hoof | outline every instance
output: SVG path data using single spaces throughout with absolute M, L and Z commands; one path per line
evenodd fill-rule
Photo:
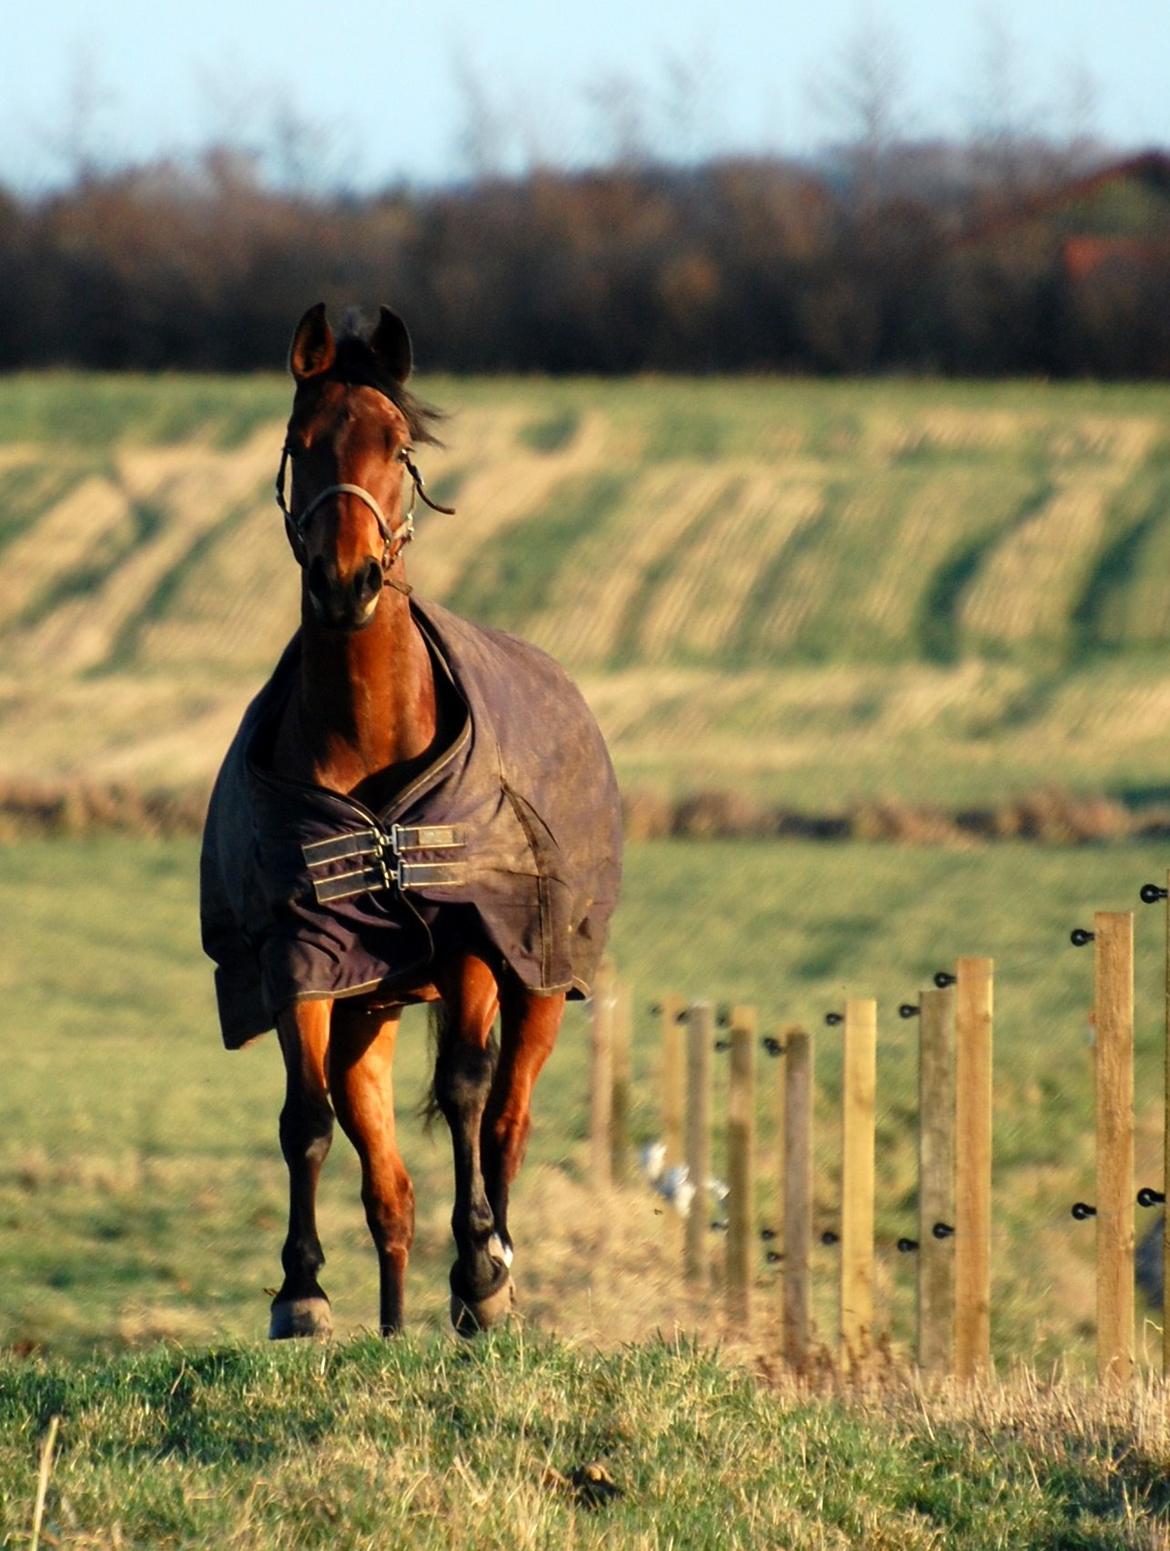
M 280 1340 L 296 1338 L 328 1339 L 331 1335 L 333 1326 L 330 1303 L 327 1299 L 319 1296 L 273 1302 L 269 1330 L 269 1340 Z
M 496 1291 L 481 1300 L 467 1299 L 452 1289 L 450 1305 L 451 1322 L 457 1334 L 464 1337 L 470 1337 L 501 1323 L 510 1317 L 515 1307 L 515 1288 L 511 1277 L 507 1276 Z

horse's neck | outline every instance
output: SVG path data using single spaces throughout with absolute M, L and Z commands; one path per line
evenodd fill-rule
M 366 628 L 346 635 L 321 630 L 306 609 L 303 621 L 299 691 L 281 743 L 281 765 L 294 767 L 294 774 L 331 789 L 349 792 L 370 785 L 392 791 L 434 748 L 438 731 L 434 675 L 425 642 L 411 617 L 406 597 L 389 591 L 381 598 L 374 618 Z

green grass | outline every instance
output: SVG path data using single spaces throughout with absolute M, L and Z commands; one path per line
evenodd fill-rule
M 1070 1220 L 1068 1206 L 1093 1191 L 1089 956 L 1068 947 L 1067 932 L 1097 909 L 1133 906 L 1139 884 L 1164 872 L 1165 856 L 1151 847 L 1064 850 L 1012 845 L 961 854 L 888 847 L 666 842 L 632 847 L 612 946 L 635 991 L 633 1136 L 641 1142 L 659 1134 L 658 1024 L 649 1004 L 664 991 L 756 1004 L 766 1029 L 796 1018 L 816 1031 L 818 1090 L 816 1178 L 817 1229 L 836 1225 L 839 1200 L 839 1036 L 822 1022 L 850 993 L 880 998 L 878 1145 L 879 1306 L 882 1326 L 904 1351 L 913 1326 L 913 1264 L 893 1247 L 915 1225 L 915 1028 L 894 1010 L 959 953 L 990 953 L 997 961 L 994 1347 L 999 1356 L 1091 1365 L 1093 1231 Z M 0 1340 L 69 1354 L 156 1339 L 238 1340 L 262 1329 L 286 1212 L 285 1178 L 275 1139 L 282 1073 L 272 1038 L 230 1057 L 219 1050 L 209 973 L 197 946 L 194 844 L 105 840 L 25 842 L 0 850 L 0 914 L 9 924 L 0 976 L 9 1053 L 0 1098 Z M 650 1196 L 634 1191 L 608 1308 L 588 1271 L 596 1206 L 587 1193 L 588 1036 L 585 1010 L 573 1007 L 536 1097 L 534 1139 L 517 1198 L 521 1285 L 537 1323 L 634 1339 L 691 1314 L 657 1241 Z M 398 1109 L 421 1215 L 408 1292 L 412 1325 L 444 1327 L 451 1163 L 443 1130 L 424 1137 L 413 1114 L 428 1078 L 424 1019 L 408 1013 L 396 1065 Z M 322 1222 L 339 1330 L 362 1329 L 376 1308 L 375 1269 L 359 1204 L 356 1161 L 340 1138 L 324 1176 Z M 1138 915 L 1138 1183 L 1160 1183 L 1162 937 L 1159 911 Z M 759 1224 L 773 1220 L 773 1063 L 761 1067 Z M 816 1250 L 821 1329 L 833 1335 L 834 1252 Z M 773 1308 L 775 1277 L 760 1253 L 760 1307 Z M 725 1073 L 718 1072 L 716 1114 L 723 1115 Z M 721 1124 L 715 1142 L 716 1168 L 725 1167 Z M 1157 1350 L 1143 1312 L 1140 1344 Z
M 803 1394 L 790 1383 L 761 1381 L 699 1347 L 660 1340 L 604 1356 L 578 1345 L 513 1332 L 461 1348 L 449 1340 L 358 1341 L 329 1348 L 157 1350 L 111 1361 L 7 1363 L 0 1371 L 0 1535 L 18 1545 L 31 1521 L 40 1440 L 52 1415 L 61 1423 L 46 1505 L 47 1545 L 246 1548 L 258 1551 L 407 1544 L 413 1547 L 685 1547 L 703 1551 L 750 1545 L 866 1551 L 972 1551 L 1009 1546 L 1038 1551 L 1108 1551 L 1162 1545 L 1167 1518 L 1165 1418 L 1151 1399 L 1134 1409 L 1070 1392 L 1025 1388 L 980 1404 L 926 1401 L 898 1383 L 866 1395 Z M 593 1503 L 571 1488 L 574 1471 L 600 1464 L 619 1495 Z

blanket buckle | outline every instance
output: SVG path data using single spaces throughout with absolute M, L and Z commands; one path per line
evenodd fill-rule
M 302 851 L 318 905 L 335 902 L 396 886 L 400 890 L 454 886 L 465 883 L 469 864 L 463 859 L 428 860 L 411 853 L 464 850 L 466 846 L 462 825 L 401 825 L 394 823 L 388 832 L 376 826 L 304 845 Z M 350 863 L 347 871 L 329 871 L 338 864 Z

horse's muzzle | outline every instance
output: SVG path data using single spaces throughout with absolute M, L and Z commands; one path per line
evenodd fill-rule
M 383 573 L 379 562 L 371 556 L 349 579 L 341 578 L 335 565 L 317 556 L 310 561 L 306 573 L 306 586 L 313 611 L 318 622 L 328 628 L 346 631 L 361 629 L 372 620 L 383 583 Z

